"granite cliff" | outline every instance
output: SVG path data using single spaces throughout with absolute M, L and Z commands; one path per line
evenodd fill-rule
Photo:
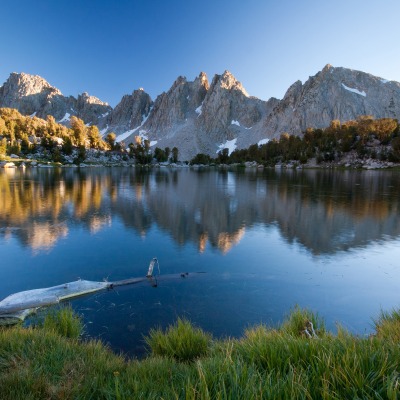
M 371 115 L 375 118 L 400 118 L 400 86 L 398 82 L 390 81 L 359 71 L 343 68 L 336 68 L 328 64 L 322 70 L 310 78 L 303 84 L 299 81 L 295 82 L 288 90 L 285 95 L 264 121 L 264 129 L 274 137 L 278 136 L 283 132 L 294 134 L 300 134 L 308 127 L 320 128 L 327 127 L 332 120 L 346 121 L 355 119 L 361 115 Z

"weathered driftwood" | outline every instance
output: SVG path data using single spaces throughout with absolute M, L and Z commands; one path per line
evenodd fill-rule
M 147 281 L 154 287 L 158 285 L 158 278 L 154 277 L 151 269 L 151 273 L 144 277 L 131 278 L 112 282 L 100 282 L 80 280 L 47 288 L 37 289 L 20 292 L 11 295 L 0 301 L 0 325 L 7 325 L 16 323 L 23 320 L 28 316 L 40 308 L 58 304 L 60 302 L 72 299 L 104 290 L 111 289 L 121 286 L 135 284 Z M 181 277 L 185 278 L 189 276 L 188 272 L 179 274 L 164 275 L 161 280 L 167 280 Z
M 59 303 L 61 301 L 106 289 L 109 283 L 105 282 L 95 282 L 83 280 L 80 280 L 47 288 L 30 290 L 16 293 L 9 296 L 0 302 L 0 315 L 14 313 L 26 309 L 43 307 Z

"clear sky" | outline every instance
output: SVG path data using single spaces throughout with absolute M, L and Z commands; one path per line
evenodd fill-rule
M 85 91 L 115 106 L 123 96 L 142 86 L 154 98 L 163 91 L 167 91 L 177 77 L 182 74 L 192 81 L 201 71 L 206 72 L 210 81 L 215 73 L 221 73 L 227 68 L 243 84 L 249 94 L 265 100 L 273 96 L 281 99 L 287 88 L 298 79 L 304 81 L 328 64 L 361 70 L 387 79 L 400 81 L 400 0 L 394 0 L 205 0 L 201 1 L 183 0 L 1 0 L 0 5 L 0 86 L 12 72 L 23 72 L 39 75 L 61 90 L 63 94 L 76 96 Z

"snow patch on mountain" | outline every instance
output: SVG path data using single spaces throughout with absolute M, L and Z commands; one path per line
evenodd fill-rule
M 107 131 L 109 126 L 107 123 L 106 127 L 101 130 L 100 131 L 101 136 L 103 136 Z
M 200 106 L 195 109 L 195 111 L 198 115 L 199 116 L 201 115 L 202 111 L 202 103 Z
M 149 117 L 153 107 L 150 107 L 150 108 L 149 112 L 147 116 L 142 115 L 142 122 L 140 126 L 141 127 L 145 124 Z
M 116 142 L 120 142 L 124 140 L 141 128 L 145 123 L 150 115 L 151 109 L 148 115 L 146 116 L 142 115 L 142 120 L 141 125 L 131 130 L 129 130 L 121 134 L 116 138 Z M 142 135 L 143 131 L 145 133 L 147 132 L 144 130 L 140 130 L 138 136 L 142 137 L 145 140 L 147 140 L 147 136 Z
M 237 138 L 236 138 L 232 140 L 227 140 L 226 142 L 219 145 L 216 153 L 218 153 L 224 149 L 226 148 L 228 149 L 228 153 L 229 155 L 237 148 L 236 141 L 237 143 Z
M 136 129 L 129 130 L 117 136 L 115 141 L 119 143 L 127 138 L 137 130 L 139 128 L 134 128 Z
M 257 145 L 258 143 L 258 147 L 259 146 L 266 144 L 271 140 L 267 138 L 266 138 L 264 139 L 263 139 L 259 141 L 258 141 Z
M 355 88 L 351 88 L 342 83 L 343 88 L 346 90 L 356 94 L 361 95 L 361 96 L 366 97 L 366 93 L 365 91 L 361 91 Z
M 231 123 L 231 125 L 236 125 L 240 127 L 241 126 L 239 122 L 240 121 L 234 120 L 232 120 Z
M 60 120 L 59 119 L 58 123 L 66 122 L 70 121 L 70 116 L 72 116 L 68 113 L 65 113 L 64 117 Z

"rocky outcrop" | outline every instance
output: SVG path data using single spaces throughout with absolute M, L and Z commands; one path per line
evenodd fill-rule
M 149 114 L 152 105 L 152 101 L 149 95 L 142 89 L 139 89 L 134 91 L 131 95 L 125 95 L 117 106 L 114 108 L 106 122 L 108 125 L 108 130 L 120 134 L 134 129 L 140 126 Z
M 96 97 L 92 96 L 85 92 L 83 94 L 79 95 L 75 102 L 75 107 L 73 107 L 73 111 L 76 110 L 76 116 L 80 118 L 85 121 L 85 123 L 93 125 L 99 125 L 100 121 L 98 120 L 105 118 L 111 113 L 112 109 L 108 104 L 103 102 Z M 74 98 L 71 99 L 75 100 Z
M 196 111 L 201 105 L 206 95 L 209 88 L 208 80 L 205 73 L 200 73 L 198 77 L 193 81 L 187 81 L 186 77 L 179 76 L 168 91 L 161 94 L 157 97 L 149 112 L 139 126 L 131 127 L 133 130 L 128 132 L 129 136 L 123 134 L 116 139 L 119 140 L 123 139 L 127 143 L 134 141 L 135 136 L 140 136 L 151 141 L 152 145 L 162 147 L 178 147 L 180 152 L 180 158 L 188 159 L 193 155 L 202 150 L 202 147 L 197 144 L 196 139 L 197 132 L 194 123 L 198 115 Z
M 176 79 L 169 91 L 158 96 L 156 100 L 151 114 L 145 126 L 146 130 L 153 133 L 165 133 L 170 136 L 176 128 L 187 120 L 187 118 L 192 118 L 196 116 L 195 110 L 200 106 L 206 95 L 209 86 L 207 77 L 205 73 L 201 73 L 193 82 L 188 82 L 186 78 L 181 76 Z
M 12 108 L 18 108 L 23 99 L 29 96 L 40 95 L 44 97 L 52 97 L 58 95 L 62 95 L 60 91 L 52 86 L 45 80 L 39 76 L 36 76 L 23 73 L 20 74 L 16 73 L 11 73 L 8 79 L 2 87 L 0 87 L 0 94 L 2 105 Z
M 242 85 L 229 71 L 225 71 L 222 75 L 215 75 L 200 110 L 196 126 L 205 133 L 215 143 L 220 143 L 237 138 L 245 144 L 247 138 L 251 137 L 249 144 L 253 143 L 259 132 L 259 125 L 262 119 L 266 117 L 276 103 L 275 99 L 266 102 L 254 97 L 250 97 Z
M 398 82 L 388 81 L 363 72 L 344 68 L 336 68 L 328 64 L 314 76 L 310 78 L 303 84 L 299 80 L 289 88 L 284 97 L 276 106 L 266 119 L 264 123 L 264 128 L 269 137 L 276 137 L 285 132 L 299 135 L 308 127 L 321 128 L 329 126 L 330 122 L 336 119 L 342 121 L 354 120 L 361 115 L 371 115 L 376 118 L 388 117 L 395 118 L 400 118 L 400 86 Z
M 230 130 L 231 122 L 236 121 L 241 125 L 247 127 L 251 127 L 261 119 L 261 113 L 258 109 L 256 103 L 257 99 L 250 99 L 242 84 L 234 78 L 230 72 L 225 71 L 223 75 L 215 75 L 209 90 L 202 105 L 200 114 L 198 120 L 198 124 L 208 133 L 219 135 L 221 140 L 226 139 L 232 139 Z
M 128 138 L 124 138 L 126 142 L 133 141 L 134 136 L 141 135 L 147 138 L 155 145 L 162 147 L 179 147 L 180 159 L 189 159 L 199 152 L 208 153 L 215 156 L 219 146 L 227 141 L 237 139 L 242 147 L 250 145 L 254 139 L 261 139 L 261 132 L 262 122 L 276 103 L 276 98 L 267 102 L 249 96 L 240 82 L 229 72 L 225 71 L 223 75 L 215 75 L 210 86 L 205 73 L 201 73 L 194 81 L 188 81 L 185 77 L 179 76 L 170 89 L 158 96 L 146 121 L 139 130 L 135 129 Z
M 13 72 L 8 79 L 0 89 L 0 105 L 3 107 L 16 108 L 23 114 L 28 115 L 34 114 L 40 117 L 45 118 L 48 114 L 53 116 L 57 119 L 61 119 L 65 114 L 67 109 L 71 108 L 70 99 L 65 98 L 59 90 L 53 87 L 45 80 L 39 76 L 35 76 L 23 73 L 19 74 Z
M 56 88 L 52 86 L 44 79 L 40 77 L 23 73 L 12 73 L 8 79 L 0 89 L 0 107 L 16 108 L 20 112 L 25 115 L 34 115 L 38 117 L 45 118 L 50 114 L 58 121 L 68 124 L 70 117 L 74 115 L 84 120 L 85 123 L 98 124 L 102 117 L 113 109 L 108 104 L 101 101 L 94 96 L 90 96 L 86 93 L 79 95 L 77 99 L 71 96 L 66 97 Z

